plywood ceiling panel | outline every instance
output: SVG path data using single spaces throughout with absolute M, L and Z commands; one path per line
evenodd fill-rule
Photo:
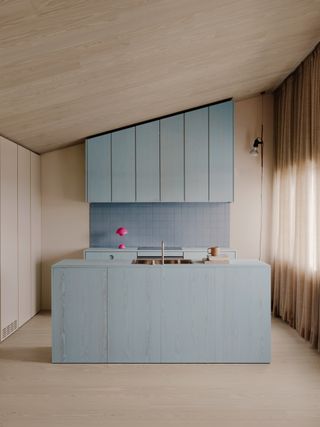
M 244 98 L 265 90 L 272 90 L 286 77 L 313 48 L 320 39 L 320 0 L 80 0 L 1 0 L 0 6 L 0 134 L 39 152 L 43 152 L 69 145 L 91 135 L 230 97 Z

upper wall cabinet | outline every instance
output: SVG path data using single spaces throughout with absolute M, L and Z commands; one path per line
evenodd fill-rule
M 209 170 L 208 151 L 208 108 L 204 108 L 192 111 L 185 114 L 185 201 L 190 202 L 199 202 L 208 201 Z
M 135 156 L 135 128 L 133 127 L 111 133 L 112 145 L 111 153 L 112 163 L 111 169 L 112 201 L 114 202 L 134 202 L 136 199 L 136 184 L 135 186 L 136 179 Z
M 227 101 L 150 122 L 88 139 L 86 143 L 86 174 L 87 202 L 233 202 L 233 101 Z
M 233 181 L 234 159 L 234 151 L 233 136 L 234 132 L 233 125 L 233 120 L 234 114 L 232 101 L 209 106 L 209 168 L 210 172 L 209 179 L 209 201 L 214 202 L 232 202 L 234 197 Z
M 111 134 L 99 136 L 90 140 L 90 144 L 86 144 L 86 159 L 87 187 L 86 185 L 87 193 L 87 202 L 111 202 Z
M 156 202 L 160 201 L 160 175 L 159 152 L 159 121 L 153 121 L 136 127 L 136 201 L 141 202 Z
M 161 170 L 161 201 L 166 202 L 184 202 L 184 114 L 180 114 L 160 120 L 160 152 L 161 156 L 160 160 Z

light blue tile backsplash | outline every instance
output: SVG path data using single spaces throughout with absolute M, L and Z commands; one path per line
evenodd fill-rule
M 120 243 L 124 243 L 128 246 L 159 246 L 161 240 L 164 240 L 167 246 L 198 247 L 208 247 L 214 245 L 222 247 L 229 247 L 229 235 L 230 213 L 229 203 L 91 203 L 90 208 L 90 247 L 117 247 Z M 117 236 L 114 231 L 121 226 L 127 227 L 129 234 L 123 237 Z

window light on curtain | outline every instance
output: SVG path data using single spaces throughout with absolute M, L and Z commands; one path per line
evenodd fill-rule
M 316 348 L 320 351 L 320 159 L 320 46 L 319 44 L 293 74 L 288 77 L 275 93 L 275 159 L 273 217 L 273 313 L 289 323 L 293 327 Z

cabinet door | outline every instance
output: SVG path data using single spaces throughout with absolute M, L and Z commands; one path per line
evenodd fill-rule
M 185 113 L 185 201 L 192 202 L 204 202 L 208 201 L 209 168 L 208 151 L 209 147 L 208 142 L 208 108 L 202 108 L 189 112 Z
M 28 320 L 32 317 L 32 297 L 31 274 L 31 188 L 31 160 L 30 151 L 18 145 L 18 272 L 19 294 L 19 326 L 23 325 Z
M 160 362 L 160 279 L 161 269 L 156 267 L 149 269 L 145 268 L 139 269 L 129 268 L 112 268 L 108 269 L 108 362 L 115 362 L 141 363 L 154 362 Z
M 1 249 L 0 253 L 1 263 L 0 279 L 1 289 L 1 339 L 5 338 L 13 332 L 18 326 L 18 315 L 19 311 L 18 294 L 18 265 L 17 261 L 18 255 L 18 250 L 17 239 L 18 239 L 17 228 L 17 145 L 9 141 L 2 139 L 0 142 L 0 221 L 0 235 Z
M 166 202 L 180 202 L 184 201 L 184 114 L 177 115 L 167 118 L 161 120 L 160 125 L 160 140 L 161 162 L 161 201 Z
M 234 154 L 233 137 L 233 101 L 223 102 L 209 107 L 209 135 L 210 181 L 210 202 L 229 202 L 233 201 L 233 173 L 234 163 L 233 158 Z
M 58 268 L 53 268 L 52 287 L 52 361 L 55 363 L 66 363 L 70 362 L 79 363 L 103 363 L 107 362 L 107 270 L 95 268 Z
M 107 134 L 88 139 L 86 142 L 86 161 L 87 191 L 87 202 L 111 202 L 111 135 Z
M 112 133 L 112 202 L 134 202 L 136 198 L 135 189 L 135 128 L 132 127 Z
M 32 308 L 31 315 L 36 314 L 40 309 L 41 263 L 41 187 L 40 182 L 41 178 L 40 173 L 40 156 L 34 153 L 31 153 L 31 229 L 31 284 L 32 294 L 31 298 L 32 302 Z
M 140 202 L 156 202 L 160 200 L 160 182 L 159 174 L 160 176 L 159 153 L 159 121 L 154 121 L 136 127 L 136 186 L 137 184 L 136 193 L 136 200 Z
M 166 363 L 193 363 L 210 362 L 214 361 L 214 311 L 212 308 L 214 297 L 213 277 L 214 269 L 199 269 L 195 268 L 191 269 L 186 267 L 181 266 L 178 268 L 167 268 L 163 270 L 163 279 L 161 285 L 161 362 Z

